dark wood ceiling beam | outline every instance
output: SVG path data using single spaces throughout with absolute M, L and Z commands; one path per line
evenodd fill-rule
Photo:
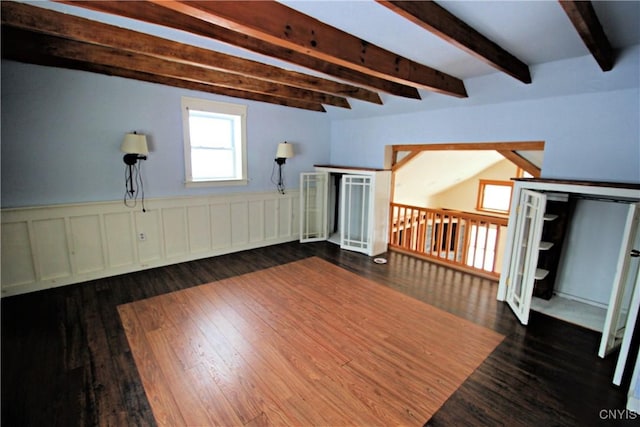
M 613 50 L 592 5 L 591 1 L 570 1 L 560 0 L 559 2 L 565 12 L 585 44 L 604 72 L 608 71 L 612 69 L 614 65 L 614 57 Z
M 532 175 L 532 176 L 537 178 L 540 177 L 541 169 L 532 163 L 528 160 L 521 156 L 515 151 L 509 150 L 497 150 L 498 153 L 517 166 Z
M 527 84 L 532 82 L 528 65 L 523 62 L 461 20 L 433 1 L 393 1 L 375 0 L 379 3 L 421 27 L 497 69 Z
M 422 151 L 410 151 L 406 156 L 399 160 L 397 160 L 397 154 L 400 152 L 396 152 L 395 151 L 396 155 L 394 160 L 393 158 L 392 171 L 395 171 L 408 163 L 413 159 L 418 156 L 421 152 Z
M 194 17 L 231 30 L 257 38 L 284 48 L 291 49 L 319 59 L 356 70 L 374 76 L 456 97 L 466 97 L 467 93 L 462 81 L 454 77 L 386 50 L 272 0 L 258 1 L 200 1 L 148 0 L 157 4 L 183 14 Z
M 205 49 L 176 42 L 78 17 L 24 4 L 6 1 L 1 3 L 2 9 L 1 19 L 3 24 L 23 29 L 90 43 L 141 53 L 153 56 L 245 75 L 301 88 L 343 96 L 349 96 L 365 101 L 381 104 L 381 100 L 377 93 L 358 87 L 287 70 L 277 67 Z
M 186 15 L 178 14 L 171 10 L 145 1 L 83 1 L 55 0 L 59 2 L 125 17 L 180 30 L 221 41 L 233 45 L 308 68 L 369 88 L 398 96 L 415 99 L 421 99 L 417 88 L 373 76 L 345 67 L 317 59 L 299 52 L 266 43 L 259 39 L 238 33 L 216 25 Z
M 4 58 L 22 62 L 45 66 L 92 72 L 110 76 L 120 77 L 186 89 L 261 102 L 319 112 L 327 112 L 321 104 L 282 98 L 228 88 L 218 87 L 200 83 L 119 68 L 103 65 L 48 56 L 18 49 L 11 49 L 2 53 Z
M 149 56 L 81 42 L 74 41 L 53 36 L 29 32 L 3 25 L 3 43 L 6 37 L 22 49 L 56 57 L 111 66 L 124 69 L 175 78 L 222 87 L 230 88 L 316 103 L 326 104 L 344 108 L 350 108 L 346 99 L 332 95 L 307 90 L 248 77 L 195 66 L 188 64 L 173 62 Z

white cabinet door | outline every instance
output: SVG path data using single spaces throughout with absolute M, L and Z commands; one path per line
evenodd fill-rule
M 634 286 L 638 272 L 638 259 L 630 256 L 638 237 L 638 223 L 640 219 L 640 204 L 630 204 L 623 234 L 623 239 L 616 267 L 616 273 L 614 279 L 598 355 L 604 357 L 620 346 L 629 313 L 629 309 Z
M 620 350 L 614 374 L 613 383 L 619 386 L 621 383 L 625 368 L 627 364 L 631 342 L 640 307 L 640 271 L 638 267 L 638 262 L 636 261 L 634 271 L 635 269 L 635 284 L 633 287 L 632 298 L 629 307 L 625 328 Z
M 309 242 L 326 240 L 328 236 L 327 207 L 328 195 L 328 172 L 316 172 L 314 173 L 302 173 L 300 184 L 300 242 Z
M 361 252 L 368 255 L 371 243 L 371 234 L 372 202 L 371 198 L 372 180 L 371 176 L 359 175 L 344 175 L 342 179 L 341 194 L 341 235 L 340 244 L 341 248 Z
M 516 217 L 515 232 L 513 243 L 513 253 L 507 281 L 507 292 L 506 301 L 522 324 L 526 325 L 528 321 L 538 258 L 538 253 L 544 219 L 544 213 L 546 202 L 546 195 L 534 191 L 522 190 L 518 207 L 518 213 Z

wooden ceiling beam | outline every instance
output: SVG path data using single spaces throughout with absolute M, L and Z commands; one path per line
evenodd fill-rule
M 218 87 L 201 83 L 134 71 L 115 67 L 49 56 L 11 49 L 11 52 L 3 52 L 3 57 L 21 62 L 30 63 L 38 65 L 84 71 L 142 81 L 203 92 L 261 102 L 318 112 L 327 112 L 321 104 L 271 96 L 228 88 Z
M 140 54 L 84 43 L 47 35 L 30 32 L 4 25 L 2 31 L 3 50 L 22 50 L 39 54 L 88 63 L 93 63 L 123 69 L 201 83 L 209 85 L 280 97 L 300 100 L 308 102 L 332 105 L 345 108 L 350 108 L 346 99 L 330 95 L 229 73 L 222 72 L 186 64 L 173 62 Z
M 528 65 L 523 62 L 461 20 L 433 1 L 394 1 L 376 0 L 377 2 L 421 27 L 497 69 L 527 84 L 532 82 Z
M 541 169 L 526 159 L 519 155 L 516 151 L 508 150 L 497 150 L 498 153 L 517 166 L 530 174 L 536 178 L 540 177 L 541 173 Z
M 393 151 L 426 151 L 433 150 L 437 151 L 444 150 L 496 150 L 533 151 L 544 150 L 545 141 L 505 141 L 503 142 L 489 142 L 467 143 L 441 143 L 419 144 L 400 144 L 391 146 Z
M 200 1 L 148 0 L 175 11 L 264 41 L 284 48 L 291 49 L 322 60 L 356 70 L 377 77 L 457 97 L 468 97 L 463 81 L 454 77 L 386 50 L 272 0 L 260 1 Z
M 1 23 L 14 27 L 89 43 L 121 49 L 194 65 L 241 74 L 291 86 L 343 96 L 349 96 L 365 101 L 381 104 L 381 100 L 377 93 L 361 88 L 316 77 L 205 49 L 176 42 L 78 17 L 24 4 L 4 1 L 2 5 Z
M 217 40 L 262 54 L 315 70 L 364 87 L 398 96 L 415 99 L 421 99 L 418 90 L 414 87 L 370 75 L 342 66 L 330 63 L 296 51 L 267 43 L 257 38 L 244 35 L 193 17 L 176 13 L 170 9 L 145 1 L 85 1 L 54 0 L 58 2 L 125 17 L 180 30 Z
M 406 156 L 399 160 L 397 160 L 397 152 L 392 164 L 392 171 L 396 171 L 397 170 L 408 163 L 422 152 L 418 150 L 415 151 L 410 151 Z
M 591 1 L 573 1 L 559 0 L 560 4 L 585 44 L 604 72 L 608 71 L 612 69 L 614 65 L 614 56 L 612 48 L 601 24 L 596 14 Z

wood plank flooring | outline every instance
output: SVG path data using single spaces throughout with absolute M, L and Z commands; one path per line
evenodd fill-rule
M 152 426 L 156 424 L 117 311 L 119 305 L 316 256 L 357 274 L 506 336 L 502 342 L 450 397 L 428 422 L 429 426 L 565 426 L 637 425 L 637 420 L 625 421 L 600 418 L 600 410 L 625 408 L 628 374 L 621 388 L 611 385 L 616 356 L 601 360 L 596 355 L 600 334 L 533 312 L 527 328 L 517 323 L 506 305 L 495 300 L 498 284 L 397 253 L 387 254 L 388 264 L 378 265 L 365 256 L 342 250 L 330 243 L 299 244 L 295 242 L 160 268 L 2 299 L 1 304 L 1 421 L 3 426 Z M 292 399 L 290 405 L 292 413 L 305 402 Z M 245 404 L 247 417 L 257 410 L 248 400 Z M 252 418 L 256 426 L 267 420 Z
M 501 335 L 347 271 L 317 257 L 311 258 L 120 306 L 119 313 L 157 424 L 170 426 L 247 425 L 258 421 L 271 425 L 357 425 L 376 426 L 424 424 L 503 339 Z

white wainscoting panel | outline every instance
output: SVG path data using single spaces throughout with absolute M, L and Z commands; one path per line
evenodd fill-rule
M 278 237 L 278 220 L 279 208 L 277 200 L 266 200 L 263 205 L 264 213 L 264 223 L 263 238 L 268 239 L 272 239 Z
M 107 253 L 108 265 L 114 268 L 132 266 L 137 258 L 137 249 L 134 245 L 135 239 L 135 231 L 133 227 L 133 220 L 132 215 L 128 212 L 122 212 L 118 213 L 103 214 L 104 230 L 119 230 L 122 232 L 117 234 L 112 234 L 105 232 L 107 244 Z
M 106 266 L 106 253 L 103 247 L 103 243 L 102 228 L 100 222 L 100 217 L 97 213 L 92 215 L 74 216 L 69 218 L 72 248 L 71 251 L 71 259 L 74 266 L 73 270 L 81 274 L 104 270 Z
M 198 206 L 188 206 L 187 211 L 188 237 L 189 245 L 189 252 L 194 253 L 205 252 L 212 248 L 212 234 L 210 220 L 209 207 L 206 205 L 200 205 Z
M 217 203 L 210 206 L 210 222 L 212 229 L 212 248 L 217 249 L 226 248 L 231 246 L 231 228 L 229 225 L 231 222 L 231 209 L 230 204 L 221 204 Z
M 32 222 L 32 228 L 34 232 L 35 242 L 35 250 L 37 263 L 36 270 L 41 278 L 45 280 L 54 280 L 69 277 L 72 275 L 70 256 L 71 250 L 66 229 L 68 218 L 62 217 L 38 220 Z M 3 251 L 9 249 L 2 247 Z
M 254 242 L 264 240 L 265 236 L 265 205 L 264 201 L 250 201 L 248 207 L 248 211 L 249 219 L 248 223 L 250 224 L 249 231 L 249 237 L 248 235 L 249 242 Z
M 138 259 L 142 267 L 146 267 L 160 261 L 163 257 L 162 248 L 163 236 L 161 235 L 162 229 L 160 222 L 162 209 L 156 209 L 148 208 L 146 212 L 134 211 L 136 245 L 138 254 Z M 144 241 L 140 238 L 144 234 Z
M 290 235 L 300 236 L 299 219 L 299 197 L 294 198 L 283 198 L 277 199 L 278 207 L 278 235 L 280 238 Z M 286 218 L 293 218 L 293 221 L 286 221 Z
M 29 236 L 28 225 L 26 221 L 3 224 L 1 230 L 2 257 L 2 283 L 11 283 L 18 286 L 33 283 L 36 279 L 32 248 Z M 11 247 L 11 251 L 7 250 Z M 3 266 L 11 266 L 6 268 Z
M 231 211 L 230 214 L 232 219 L 231 222 L 231 246 L 243 246 L 247 244 L 249 240 L 249 205 L 247 200 L 231 202 L 230 207 Z
M 189 250 L 188 245 L 187 220 L 185 207 L 177 207 L 175 208 L 166 208 L 162 210 L 162 217 L 164 240 L 164 249 L 167 258 L 173 258 L 187 255 Z
M 6 209 L 2 209 L 1 241 L 2 247 L 1 283 L 2 296 L 8 296 L 181 262 L 290 241 L 298 240 L 298 191 L 288 191 L 285 196 L 274 191 L 267 193 L 237 193 L 229 195 L 151 199 L 146 201 L 146 211 L 124 207 L 121 201 Z

